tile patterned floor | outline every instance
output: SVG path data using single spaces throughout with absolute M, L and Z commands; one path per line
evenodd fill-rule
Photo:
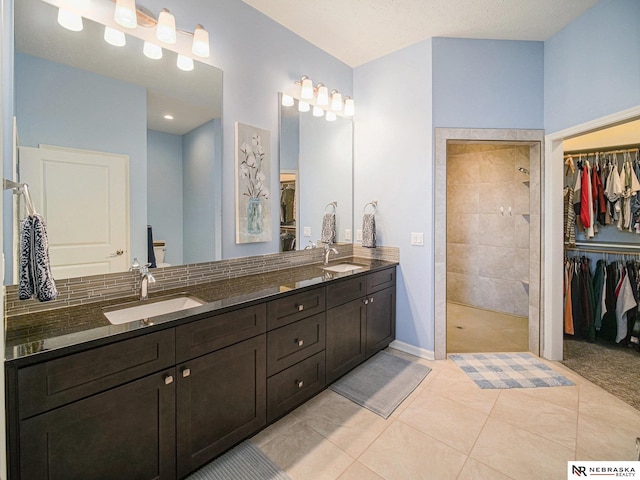
M 567 460 L 636 460 L 635 439 L 640 433 L 640 412 L 556 362 L 545 362 L 574 382 L 576 386 L 530 389 L 482 390 L 450 360 L 432 361 L 417 359 L 432 368 L 432 371 L 387 421 L 328 389 L 251 439 L 294 480 L 380 480 L 433 479 L 437 480 L 566 479 Z M 389 349 L 391 353 L 404 356 L 408 355 Z

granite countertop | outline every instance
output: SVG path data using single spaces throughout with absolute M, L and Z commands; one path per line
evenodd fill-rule
M 145 321 L 139 320 L 112 326 L 103 313 L 104 309 L 138 300 L 134 295 L 110 301 L 5 317 L 5 358 L 7 362 L 27 359 L 40 361 L 52 357 L 48 352 L 60 354 L 95 346 L 153 331 L 175 326 L 209 316 L 222 310 L 246 303 L 262 301 L 271 297 L 382 269 L 399 264 L 393 262 L 355 257 L 342 259 L 329 264 L 350 263 L 361 265 L 363 269 L 342 273 L 324 272 L 322 264 L 313 264 L 261 274 L 240 277 L 154 293 L 150 289 L 150 301 L 180 293 L 193 296 L 206 303 L 200 306 L 154 317 Z

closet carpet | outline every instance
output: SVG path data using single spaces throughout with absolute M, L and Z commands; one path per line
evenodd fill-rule
M 561 363 L 582 376 L 640 411 L 640 354 L 635 348 L 623 347 L 599 340 L 594 343 L 565 336 L 564 343 L 564 359 Z

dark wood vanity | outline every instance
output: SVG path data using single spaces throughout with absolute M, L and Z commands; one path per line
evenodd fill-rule
M 335 279 L 207 313 L 139 330 L 123 340 L 114 335 L 108 343 L 92 346 L 79 345 L 47 354 L 43 360 L 36 354 L 6 362 L 10 476 L 11 480 L 132 479 L 181 479 L 322 391 L 327 385 L 385 347 L 395 338 L 395 281 L 396 265 L 340 276 Z

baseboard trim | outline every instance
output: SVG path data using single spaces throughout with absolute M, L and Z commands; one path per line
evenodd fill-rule
M 398 340 L 393 340 L 389 345 L 389 347 L 403 352 L 409 354 L 422 358 L 429 360 L 435 360 L 435 355 L 433 351 L 421 348 Z

